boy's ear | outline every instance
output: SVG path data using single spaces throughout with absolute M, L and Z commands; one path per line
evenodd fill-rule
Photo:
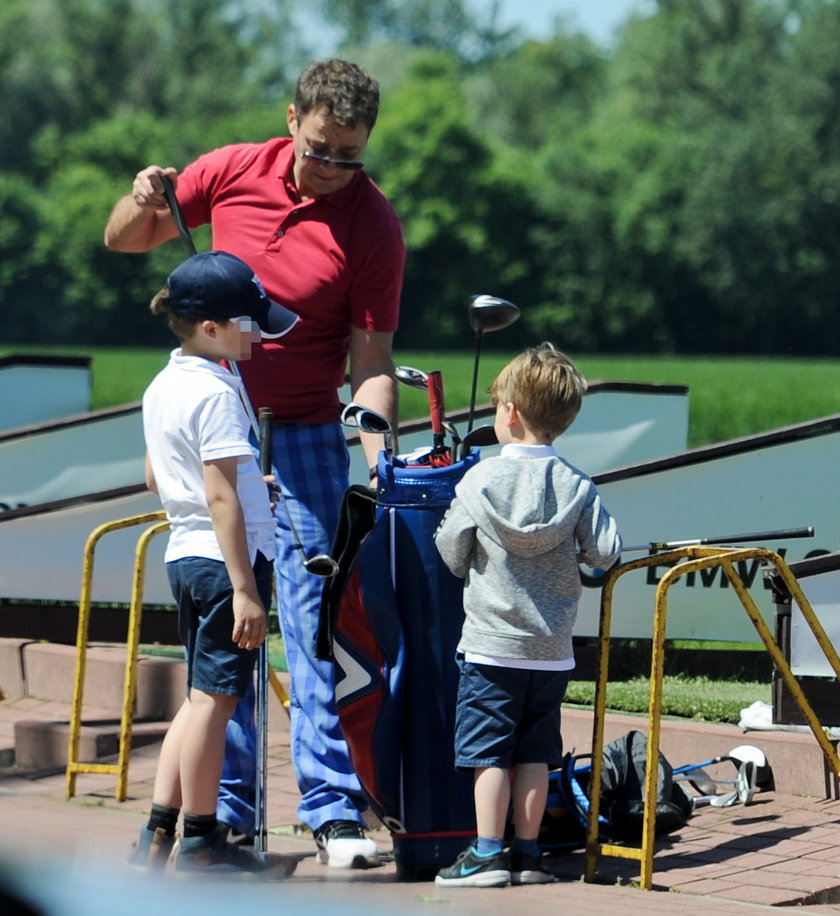
M 508 428 L 512 428 L 520 422 L 520 416 L 516 405 L 512 402 L 507 402 L 508 413 L 506 419 L 506 425 Z
M 200 327 L 202 331 L 208 338 L 215 338 L 218 328 L 218 324 L 212 319 L 208 319 L 201 322 Z

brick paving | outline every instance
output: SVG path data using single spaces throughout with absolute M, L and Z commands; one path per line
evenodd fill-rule
M 294 875 L 282 884 L 251 883 L 244 899 L 241 885 L 159 879 L 127 870 L 122 863 L 148 813 L 159 743 L 137 747 L 131 754 L 128 800 L 115 802 L 116 776 L 79 773 L 74 799 L 66 800 L 64 770 L 23 773 L 9 767 L 0 770 L 0 879 L 21 886 L 46 916 L 71 916 L 118 912 L 119 916 L 147 915 L 157 903 L 208 916 L 245 903 L 249 916 L 275 913 L 279 905 L 285 913 L 333 912 L 338 907 L 344 916 L 362 913 L 426 912 L 468 914 L 508 914 L 517 906 L 534 913 L 614 914 L 630 907 L 643 907 L 647 913 L 715 916 L 793 907 L 799 912 L 840 914 L 840 801 L 774 793 L 758 794 L 751 805 L 699 809 L 685 828 L 656 842 L 653 892 L 638 890 L 639 862 L 602 855 L 595 884 L 583 883 L 583 852 L 555 854 L 549 862 L 560 880 L 554 885 L 500 889 L 440 889 L 430 882 L 397 882 L 393 862 L 387 862 L 391 837 L 381 826 L 372 833 L 387 861 L 383 867 L 363 872 L 333 871 L 317 863 L 311 836 L 299 826 L 296 815 L 297 791 L 292 777 L 286 714 L 272 697 L 270 718 L 268 800 L 271 851 L 291 855 L 300 860 Z M 0 702 L 0 762 L 18 720 L 39 717 L 61 722 L 69 717 L 68 705 L 25 698 Z

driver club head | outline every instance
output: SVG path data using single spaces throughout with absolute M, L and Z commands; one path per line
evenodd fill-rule
M 498 439 L 493 425 L 483 425 L 472 429 L 463 437 L 462 446 L 462 458 L 466 457 L 470 454 L 473 447 L 479 447 L 490 446 L 498 444 Z
M 484 294 L 472 296 L 468 304 L 468 314 L 470 325 L 476 334 L 504 329 L 514 323 L 520 316 L 520 310 L 516 305 L 502 298 Z

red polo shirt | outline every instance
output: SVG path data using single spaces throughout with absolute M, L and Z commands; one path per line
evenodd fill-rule
M 271 406 L 278 421 L 316 423 L 337 421 L 339 413 L 337 390 L 344 382 L 351 327 L 382 332 L 396 331 L 405 254 L 399 218 L 380 190 L 362 171 L 355 174 L 348 186 L 326 197 L 302 202 L 292 179 L 293 144 L 290 138 L 277 138 L 262 144 L 234 144 L 208 153 L 186 167 L 178 179 L 177 194 L 190 227 L 212 223 L 212 248 L 236 254 L 255 270 L 270 297 L 302 317 L 290 333 L 277 341 L 263 341 L 239 367 L 254 407 Z

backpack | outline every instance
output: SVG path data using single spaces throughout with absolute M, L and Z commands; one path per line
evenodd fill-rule
M 644 816 L 644 794 L 647 759 L 647 737 L 634 730 L 604 746 L 602 758 L 602 781 L 599 811 L 599 839 L 604 842 L 641 842 Z M 549 773 L 549 795 L 539 837 L 543 850 L 553 850 L 581 848 L 585 843 L 590 806 L 589 784 L 591 775 L 591 755 L 573 756 L 567 753 L 561 768 Z M 673 778 L 673 768 L 660 751 L 657 782 L 656 835 L 666 834 L 685 826 L 693 810 L 691 798 Z

